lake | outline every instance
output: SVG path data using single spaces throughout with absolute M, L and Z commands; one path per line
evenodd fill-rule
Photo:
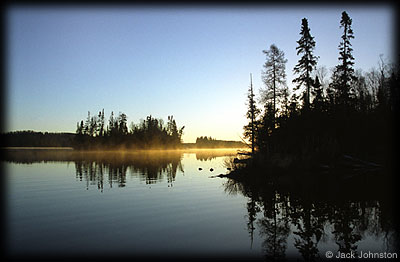
M 359 254 L 369 252 L 395 256 L 397 242 L 393 214 L 393 203 L 390 197 L 360 198 L 356 196 L 338 200 L 318 198 L 311 194 L 303 195 L 283 190 L 273 185 L 248 186 L 228 178 L 212 177 L 221 174 L 227 174 L 237 150 L 138 151 L 130 152 L 80 152 L 57 149 L 23 150 L 9 149 L 2 162 L 5 173 L 6 190 L 5 195 L 5 251 L 10 258 L 85 257 L 113 258 L 124 257 L 177 258 L 250 258 L 254 259 L 285 258 L 313 259 L 325 258 L 330 251 L 336 256 L 338 252 Z

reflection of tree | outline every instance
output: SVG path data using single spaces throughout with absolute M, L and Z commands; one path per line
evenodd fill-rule
M 243 184 L 241 183 L 239 183 L 232 179 L 229 179 L 225 181 L 223 185 L 224 187 L 224 192 L 230 195 L 234 195 L 241 194 L 245 195 L 245 189 Z
M 311 203 L 307 201 L 304 205 L 291 214 L 292 220 L 298 231 L 292 232 L 300 238 L 295 238 L 295 246 L 299 251 L 304 259 L 307 261 L 317 260 L 318 256 L 318 250 L 317 245 L 321 238 L 323 234 L 324 229 L 323 224 L 325 222 L 324 218 L 324 214 L 320 212 L 323 209 L 319 209 L 318 205 Z
M 116 182 L 119 188 L 120 187 L 125 187 L 126 181 L 127 166 L 123 164 L 120 165 L 116 164 L 111 164 L 101 163 L 100 165 L 101 167 L 104 166 L 106 171 L 107 169 L 108 171 L 108 178 L 110 186 L 111 188 L 114 181 L 114 183 Z M 97 173 L 100 174 L 100 173 L 101 172 Z
M 119 187 L 124 187 L 126 182 L 126 175 L 127 167 L 123 165 L 119 166 L 115 166 L 111 164 L 103 163 L 98 163 L 94 161 L 76 161 L 75 164 L 76 176 L 81 182 L 82 180 L 86 181 L 86 188 L 88 189 L 90 185 L 97 185 L 98 189 L 103 192 L 104 186 L 104 174 L 108 174 L 108 181 L 111 188 L 113 185 L 113 183 L 117 183 Z
M 196 160 L 205 161 L 210 161 L 218 157 L 227 156 L 236 156 L 236 150 L 229 149 L 225 150 L 226 149 L 209 150 L 205 149 L 201 149 L 197 151 L 196 152 Z
M 260 181 L 246 178 L 239 181 L 228 179 L 224 184 L 225 192 L 229 194 L 241 194 L 248 198 L 246 222 L 250 237 L 250 243 L 252 244 L 254 230 L 258 229 L 263 240 L 262 249 L 267 259 L 279 260 L 286 258 L 287 240 L 290 234 L 291 228 L 293 228 L 294 246 L 305 261 L 320 260 L 318 245 L 321 241 L 325 241 L 330 238 L 326 237 L 332 232 L 333 238 L 330 250 L 334 250 L 337 244 L 339 251 L 345 253 L 356 252 L 359 242 L 371 235 L 378 239 L 382 239 L 388 247 L 382 247 L 386 252 L 395 251 L 395 226 L 393 220 L 393 215 L 390 211 L 393 207 L 393 203 L 385 198 L 371 201 L 367 198 L 370 193 L 365 191 L 365 195 L 354 194 L 354 199 L 350 200 L 351 196 L 346 195 L 345 200 L 337 199 L 333 200 L 310 190 L 284 187 L 275 181 Z M 262 211 L 263 217 L 256 216 Z
M 335 236 L 335 240 L 338 246 L 339 246 L 338 251 L 345 253 L 353 252 L 357 250 L 357 246 L 356 243 L 361 240 L 361 235 L 357 232 L 356 228 L 358 223 L 362 221 L 361 211 L 357 203 L 346 202 L 341 204 L 340 206 L 336 206 L 334 210 L 333 216 L 331 219 L 334 229 L 333 233 Z
M 205 156 L 200 154 L 196 154 L 196 160 L 205 161 L 210 161 L 216 158 L 216 156 L 212 156 L 208 155 Z
M 134 177 L 138 177 L 146 182 L 146 184 L 153 184 L 165 180 L 165 179 L 170 186 L 175 180 L 176 174 L 178 171 L 183 172 L 181 161 L 182 154 L 176 152 L 174 153 L 163 153 L 159 152 L 153 153 L 147 152 L 143 152 L 140 154 L 114 154 L 108 155 L 96 154 L 87 156 L 84 158 L 75 159 L 75 164 L 76 176 L 80 181 L 85 180 L 88 188 L 91 185 L 97 185 L 99 190 L 103 191 L 104 185 L 104 176 L 108 174 L 108 183 L 111 189 L 115 183 L 119 187 L 126 187 L 126 176 L 129 174 Z
M 255 228 L 254 223 L 257 218 L 257 213 L 261 211 L 260 207 L 257 204 L 257 203 L 253 197 L 250 197 L 248 202 L 247 203 L 247 209 L 248 213 L 247 218 L 248 218 L 247 227 L 250 237 L 251 241 L 251 248 L 252 248 L 254 232 Z
M 284 259 L 287 245 L 287 239 L 290 233 L 288 200 L 286 196 L 281 195 L 271 186 L 263 187 L 256 181 L 251 181 L 254 183 L 241 183 L 229 178 L 224 185 L 226 193 L 231 194 L 241 193 L 248 198 L 247 207 L 247 228 L 249 233 L 252 247 L 253 235 L 257 225 L 259 229 L 260 235 L 264 237 L 264 240 L 262 244 L 263 251 L 267 259 L 279 260 Z M 256 214 L 263 210 L 263 217 L 258 219 Z
M 280 196 L 274 190 L 269 199 L 263 199 L 264 217 L 257 222 L 257 224 L 260 228 L 260 234 L 266 237 L 262 244 L 266 258 L 268 259 L 279 260 L 284 259 L 287 245 L 287 239 L 290 232 L 289 221 L 283 201 L 280 201 Z

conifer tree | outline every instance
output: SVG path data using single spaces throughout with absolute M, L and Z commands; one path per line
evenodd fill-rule
M 250 84 L 248 92 L 248 110 L 246 114 L 246 117 L 250 120 L 249 124 L 244 127 L 245 130 L 244 135 L 245 137 L 250 139 L 251 143 L 252 154 L 254 154 L 255 150 L 255 146 L 257 123 L 256 119 L 260 111 L 257 107 L 255 102 L 252 81 L 252 76 L 250 73 Z
M 281 91 L 282 87 L 286 86 L 286 80 L 285 65 L 287 61 L 284 56 L 284 52 L 278 48 L 275 44 L 272 44 L 269 50 L 263 50 L 263 53 L 267 56 L 267 60 L 263 66 L 265 70 L 262 75 L 263 81 L 267 88 L 264 92 L 262 99 L 264 103 L 268 103 L 272 98 L 273 110 L 273 122 L 275 123 L 276 114 L 277 110 L 277 100 L 281 95 Z
M 127 117 L 125 113 L 120 112 L 117 119 L 118 127 L 118 134 L 122 135 L 126 135 L 128 133 L 127 122 Z
M 340 23 L 340 28 L 343 28 L 343 34 L 341 38 L 342 39 L 339 45 L 339 58 L 340 64 L 336 66 L 334 72 L 332 76 L 332 81 L 330 87 L 334 91 L 335 95 L 335 103 L 342 107 L 348 108 L 352 99 L 354 95 L 354 91 L 352 87 L 352 81 L 355 80 L 353 65 L 354 65 L 354 58 L 352 54 L 353 49 L 350 40 L 354 38 L 353 31 L 351 27 L 352 23 L 352 20 L 345 11 L 343 11 Z
M 302 21 L 301 32 L 300 31 L 301 38 L 297 41 L 298 45 L 296 48 L 298 55 L 303 54 L 296 65 L 293 70 L 295 74 L 299 74 L 300 75 L 291 82 L 298 84 L 296 89 L 299 89 L 303 84 L 306 87 L 304 99 L 304 105 L 306 109 L 309 109 L 310 101 L 310 95 L 313 82 L 312 76 L 312 72 L 315 68 L 317 63 L 317 57 L 313 53 L 315 45 L 314 37 L 311 36 L 309 27 L 307 19 L 303 17 Z

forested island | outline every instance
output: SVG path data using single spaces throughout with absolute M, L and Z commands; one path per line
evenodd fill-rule
M 74 147 L 78 149 L 124 148 L 129 149 L 142 149 L 155 148 L 159 149 L 166 148 L 179 148 L 182 143 L 183 127 L 178 128 L 175 120 L 173 116 L 169 116 L 166 125 L 162 119 L 155 118 L 150 115 L 145 119 L 141 120 L 139 124 L 134 124 L 132 121 L 129 130 L 127 124 L 127 115 L 120 112 L 116 117 L 112 111 L 107 125 L 105 122 L 104 109 L 92 117 L 89 111 L 85 123 L 83 120 L 77 123 L 76 135 L 74 143 Z
M 196 143 L 194 144 L 196 148 L 241 148 L 246 147 L 248 146 L 244 143 L 239 141 L 234 141 L 218 140 L 216 139 L 211 137 L 201 136 L 196 139 Z

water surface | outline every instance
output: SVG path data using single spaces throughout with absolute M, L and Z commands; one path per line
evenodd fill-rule
M 379 199 L 335 201 L 323 199 L 311 199 L 284 191 L 272 186 L 251 187 L 226 178 L 211 178 L 216 175 L 228 173 L 229 162 L 235 154 L 236 150 L 163 151 L 111 152 L 107 153 L 91 152 L 76 152 L 72 150 L 10 150 L 3 163 L 6 171 L 6 245 L 9 256 L 86 256 L 205 257 L 239 257 L 263 259 L 268 258 L 325 258 L 326 251 L 358 252 L 362 251 L 385 252 L 394 252 L 396 237 L 390 211 L 392 207 L 390 201 Z

